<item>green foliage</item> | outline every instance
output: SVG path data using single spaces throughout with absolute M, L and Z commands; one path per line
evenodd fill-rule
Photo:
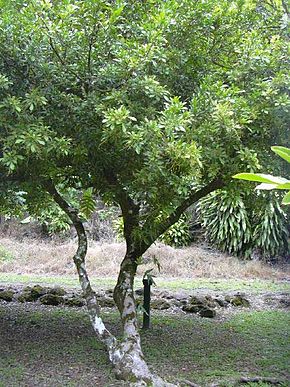
M 0 245 L 0 263 L 3 263 L 8 262 L 14 260 L 14 258 L 13 254 L 8 251 L 7 249 Z
M 146 279 L 148 280 L 149 285 L 155 285 L 156 287 L 156 284 L 154 280 L 154 279 L 156 276 L 151 272 L 155 269 L 152 268 L 147 270 L 146 270 L 143 276 L 143 280 Z
M 250 173 L 241 173 L 234 176 L 234 178 L 258 182 L 262 183 L 257 186 L 256 189 L 262 189 L 269 190 L 273 189 L 288 190 L 289 192 L 283 197 L 282 204 L 290 205 L 290 180 L 280 177 L 270 175 Z M 274 152 L 289 163 L 290 163 L 290 149 L 285 147 L 278 146 L 274 146 L 270 148 Z
M 14 191 L 27 191 L 27 208 L 32 217 L 49 207 L 45 185 L 48 178 L 67 199 L 71 190 L 75 190 L 77 200 L 70 201 L 85 219 L 93 212 L 93 192 L 104 200 L 125 208 L 125 213 L 132 215 L 126 208 L 132 202 L 140 211 L 137 219 L 133 219 L 132 240 L 136 246 L 150 246 L 177 218 L 173 216 L 176 209 L 188 207 L 193 193 L 220 177 L 227 184 L 231 175 L 242 169 L 255 170 L 265 164 L 265 148 L 273 141 L 278 142 L 287 137 L 289 100 L 287 93 L 289 78 L 286 64 L 287 52 L 287 22 L 282 2 L 273 2 L 213 0 L 203 1 L 182 0 L 141 2 L 135 1 L 49 1 L 34 0 L 27 2 L 0 2 L 0 88 L 0 182 L 15 181 Z M 187 243 L 188 226 L 181 221 L 164 238 L 177 245 Z M 226 220 L 234 240 L 230 249 L 239 249 L 239 235 Z M 0 209 L 10 206 L 7 194 Z M 239 205 L 238 215 L 246 221 L 243 208 Z M 241 226 L 240 230 L 245 245 L 248 237 Z
M 284 212 L 281 208 L 277 199 L 276 200 L 268 202 L 265 207 L 260 209 L 256 208 L 257 216 L 255 227 L 253 233 L 253 244 L 255 248 L 259 249 L 263 257 L 272 257 L 281 253 L 287 253 L 288 247 L 287 238 L 289 237 L 286 226 L 287 226 L 287 220 L 286 216 Z
M 217 191 L 206 198 L 200 201 L 199 205 L 201 221 L 204 228 L 207 239 L 223 251 L 239 255 L 249 255 L 248 248 L 247 249 L 251 236 L 251 226 L 248 214 L 241 194 L 237 191 L 232 190 L 230 191 Z
M 80 203 L 80 215 L 86 219 L 89 219 L 96 207 L 95 199 L 93 193 L 93 188 L 91 187 L 86 190 L 83 193 Z
M 26 200 L 26 192 L 18 189 L 20 188 L 9 184 L 5 186 L 0 184 L 0 204 L 1 214 L 8 218 L 13 217 L 11 216 L 18 217 L 22 216 L 26 208 L 25 206 Z
M 186 215 L 184 213 L 179 220 L 178 222 L 177 222 L 168 229 L 161 237 L 161 241 L 168 245 L 172 246 L 179 247 L 187 246 L 189 243 L 191 238 L 189 228 L 189 221 Z
M 123 241 L 124 239 L 124 222 L 122 217 L 118 217 L 113 220 L 112 225 L 113 229 L 116 233 L 117 238 L 119 241 Z
M 70 227 L 70 221 L 67 216 L 58 206 L 53 203 L 52 202 L 51 206 L 47 207 L 41 211 L 41 212 L 36 218 L 41 224 L 45 226 L 49 234 L 65 233 L 65 232 L 69 231 Z
M 236 189 L 232 189 L 228 191 L 217 191 L 199 202 L 200 216 L 207 239 L 223 251 L 249 258 L 253 253 L 258 251 L 261 256 L 265 259 L 287 252 L 287 242 L 288 234 L 286 226 L 287 224 L 287 216 L 280 206 L 278 200 L 274 195 L 272 198 L 266 197 L 247 195 Z M 253 207 L 253 201 L 255 201 L 255 205 Z

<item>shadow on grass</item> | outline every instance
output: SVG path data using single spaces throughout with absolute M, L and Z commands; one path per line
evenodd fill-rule
M 168 379 L 175 381 L 184 379 L 193 381 L 203 386 L 208 386 L 215 381 L 221 386 L 230 386 L 241 376 L 270 376 L 286 381 L 289 362 L 289 354 L 287 342 L 289 338 L 289 314 L 283 311 L 251 312 L 247 311 L 239 314 L 225 322 L 202 319 L 196 316 L 172 315 L 161 314 L 152 318 L 153 329 L 142 333 L 143 348 L 148 362 L 155 371 Z M 0 363 L 0 386 L 118 386 L 119 384 L 115 381 L 103 346 L 95 340 L 87 315 L 83 310 L 61 308 L 37 307 L 33 304 L 0 304 L 0 346 L 1 350 Z M 120 330 L 117 313 L 105 313 L 105 318 L 111 330 L 117 335 Z

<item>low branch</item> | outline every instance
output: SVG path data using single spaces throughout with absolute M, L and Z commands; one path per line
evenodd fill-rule
M 78 237 L 78 247 L 73 259 L 77 269 L 80 285 L 81 285 L 86 302 L 91 322 L 95 332 L 100 340 L 106 345 L 111 360 L 117 341 L 115 337 L 108 331 L 99 315 L 100 313 L 99 307 L 96 295 L 91 286 L 86 269 L 85 263 L 85 259 L 87 251 L 87 236 L 82 222 L 78 215 L 78 211 L 69 204 L 60 194 L 55 187 L 52 181 L 46 181 L 43 185 L 47 191 L 53 198 L 60 207 L 67 215 L 75 227 Z
M 158 224 L 151 236 L 150 231 L 151 227 L 152 219 L 147 220 L 142 228 L 145 233 L 148 229 L 148 240 L 146 244 L 144 243 L 140 249 L 142 253 L 160 236 L 170 227 L 179 220 L 180 217 L 184 212 L 188 208 L 199 200 L 217 189 L 222 188 L 225 184 L 221 178 L 218 177 L 204 187 L 198 190 L 191 193 L 188 198 L 183 201 L 162 223 Z

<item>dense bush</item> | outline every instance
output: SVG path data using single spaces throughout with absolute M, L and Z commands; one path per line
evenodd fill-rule
M 179 220 L 178 222 L 177 222 L 166 231 L 161 237 L 161 241 L 168 245 L 178 247 L 180 247 L 188 245 L 191 240 L 191 238 L 189 226 L 189 220 L 187 215 L 183 214 Z
M 199 208 L 200 220 L 205 231 L 205 235 L 208 241 L 216 246 L 222 251 L 247 258 L 249 258 L 256 254 L 265 259 L 279 255 L 284 255 L 287 251 L 287 240 L 288 236 L 287 227 L 287 216 L 280 206 L 279 201 L 275 195 L 268 196 L 242 192 L 236 189 L 218 190 L 199 202 Z

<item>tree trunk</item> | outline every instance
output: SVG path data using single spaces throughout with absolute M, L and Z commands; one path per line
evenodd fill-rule
M 141 342 L 138 330 L 137 315 L 133 287 L 137 266 L 134 259 L 127 253 L 121 264 L 120 271 L 117 284 L 114 290 L 114 299 L 120 312 L 123 330 L 123 338 L 119 341 L 107 330 L 99 314 L 99 308 L 96 296 L 91 287 L 85 266 L 85 258 L 87 247 L 87 241 L 83 227 L 78 230 L 78 250 L 74 257 L 74 261 L 77 268 L 80 282 L 84 295 L 93 328 L 98 337 L 106 346 L 109 354 L 109 358 L 113 366 L 116 377 L 129 383 L 133 386 L 153 386 L 158 387 L 175 386 L 164 381 L 159 377 L 152 374 L 145 360 L 141 347 Z
M 45 181 L 44 186 L 51 195 L 55 201 L 68 216 L 76 230 L 78 238 L 78 248 L 73 258 L 77 271 L 80 283 L 86 303 L 91 322 L 98 339 L 106 345 L 111 362 L 113 358 L 113 353 L 117 344 L 117 340 L 106 328 L 100 316 L 100 310 L 96 295 L 91 286 L 85 264 L 85 259 L 87 252 L 87 245 L 88 245 L 86 233 L 82 221 L 78 215 L 78 211 L 69 205 L 59 193 L 52 182 L 53 181 Z
M 87 251 L 87 239 L 85 230 L 82 222 L 78 216 L 77 211 L 66 202 L 51 183 L 44 186 L 54 199 L 70 218 L 77 232 L 78 238 L 78 247 L 73 259 L 77 269 L 79 280 L 83 293 L 92 325 L 95 332 L 100 341 L 104 343 L 106 347 L 117 378 L 136 386 L 153 386 L 157 387 L 174 386 L 174 385 L 163 381 L 161 378 L 152 374 L 145 360 L 141 347 L 140 336 L 138 332 L 136 306 L 134 296 L 133 285 L 137 267 L 136 260 L 136 255 L 127 251 L 126 255 L 121 264 L 120 271 L 117 284 L 114 290 L 114 299 L 120 312 L 123 330 L 123 337 L 120 341 L 116 339 L 105 326 L 100 316 L 100 310 L 96 295 L 91 286 L 85 264 L 85 259 Z
M 123 340 L 119 343 L 120 353 L 120 358 L 114 367 L 119 378 L 136 382 L 136 381 L 141 380 L 149 384 L 153 382 L 153 377 L 144 359 L 141 347 L 140 336 L 138 331 L 136 305 L 135 302 L 133 286 L 137 267 L 134 257 L 127 252 L 121 266 L 117 284 L 114 290 L 114 299 L 120 313 L 123 330 Z

